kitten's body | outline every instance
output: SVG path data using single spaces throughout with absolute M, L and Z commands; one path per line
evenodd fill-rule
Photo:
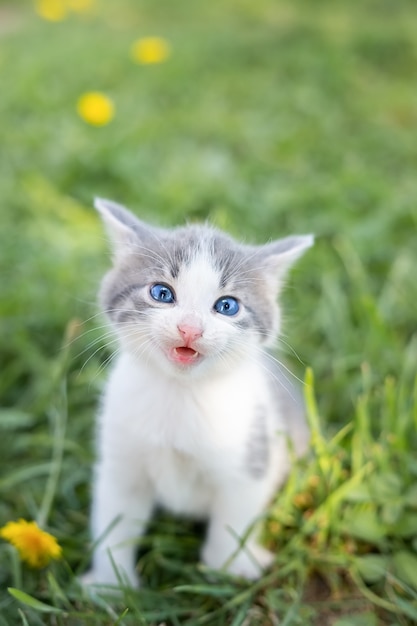
M 217 569 L 226 564 L 230 572 L 254 579 L 273 557 L 250 537 L 239 552 L 239 540 L 262 512 L 278 486 L 282 483 L 289 469 L 288 435 L 299 455 L 306 450 L 308 435 L 301 404 L 283 372 L 268 358 L 263 346 L 271 345 L 278 331 L 279 313 L 275 300 L 284 269 L 312 243 L 312 237 L 289 238 L 260 248 L 240 246 L 221 233 L 204 226 L 167 231 L 148 228 L 117 205 L 101 200 L 97 204 L 115 244 L 115 266 L 103 283 L 101 302 L 118 334 L 123 350 L 110 376 L 100 416 L 98 439 L 99 456 L 94 483 L 92 522 L 94 540 L 103 537 L 96 550 L 90 580 L 100 583 L 118 583 L 114 565 L 130 584 L 136 584 L 135 543 L 157 503 L 174 512 L 209 519 L 208 533 L 201 556 L 206 564 Z M 155 300 L 162 288 L 165 300 Z M 238 310 L 230 314 L 237 302 Z

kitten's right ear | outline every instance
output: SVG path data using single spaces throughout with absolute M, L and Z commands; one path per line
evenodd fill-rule
M 94 206 L 100 214 L 105 226 L 107 232 L 110 238 L 115 259 L 119 259 L 130 253 L 139 246 L 144 239 L 148 238 L 152 229 L 135 217 L 131 212 L 121 205 L 109 200 L 95 197 L 94 202 Z

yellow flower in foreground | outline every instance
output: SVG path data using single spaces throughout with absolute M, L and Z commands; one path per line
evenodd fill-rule
M 131 52 L 132 59 L 136 62 L 142 64 L 154 64 L 163 62 L 169 57 L 171 50 L 168 41 L 160 37 L 147 37 L 136 40 L 132 45 Z
M 92 125 L 101 126 L 108 124 L 114 118 L 114 106 L 112 101 L 105 95 L 99 92 L 89 92 L 82 95 L 79 99 L 77 105 L 77 109 L 78 113 L 83 120 Z
M 62 0 L 36 0 L 36 10 L 39 16 L 46 20 L 51 21 L 60 21 L 64 20 L 67 14 L 67 10 L 65 2 Z
M 16 547 L 22 560 L 26 561 L 31 566 L 37 568 L 41 568 L 47 565 L 50 560 L 60 558 L 62 550 L 54 537 L 50 534 L 40 529 L 35 522 L 29 522 L 22 519 L 16 522 L 8 522 L 4 527 L 0 529 L 0 536 Z

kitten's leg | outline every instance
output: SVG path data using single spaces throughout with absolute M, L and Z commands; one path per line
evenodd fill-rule
M 93 556 L 92 572 L 87 573 L 85 579 L 86 583 L 111 584 L 119 584 L 118 575 L 132 586 L 138 586 L 139 579 L 135 569 L 135 556 L 138 537 L 143 533 L 147 522 L 152 512 L 153 504 L 153 496 L 150 486 L 145 479 L 141 480 L 135 475 L 135 482 L 127 480 L 126 476 L 116 476 L 114 469 L 102 464 L 97 467 L 93 491 L 92 516 L 92 533 L 94 542 L 99 541 Z
M 220 487 L 213 503 L 209 524 L 207 537 L 202 552 L 203 561 L 211 568 L 219 569 L 223 567 L 233 554 L 237 553 L 231 562 L 227 565 L 227 569 L 230 573 L 250 579 L 255 579 L 259 577 L 264 569 L 272 564 L 274 555 L 258 544 L 250 535 L 242 549 L 238 550 L 239 542 L 256 519 L 263 511 L 268 501 L 269 489 L 264 485 L 250 481 L 243 481 L 236 484 Z

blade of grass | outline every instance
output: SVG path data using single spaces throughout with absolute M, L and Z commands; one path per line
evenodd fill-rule
M 59 407 L 52 408 L 50 412 L 50 418 L 53 422 L 52 453 L 50 472 L 37 518 L 38 525 L 43 529 L 47 523 L 57 490 L 61 471 L 63 458 L 68 409 L 66 380 L 64 379 L 61 383 L 59 391 Z
M 44 613 L 63 614 L 64 612 L 62 609 L 55 607 L 49 605 L 45 603 L 40 601 L 26 593 L 20 590 L 15 588 L 9 587 L 8 590 L 9 594 L 17 600 L 22 603 L 34 610 L 38 612 Z

